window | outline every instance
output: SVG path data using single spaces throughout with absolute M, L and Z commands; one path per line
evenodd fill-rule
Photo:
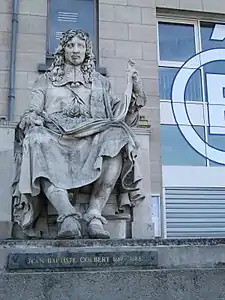
M 195 48 L 194 29 L 194 25 L 179 24 L 159 22 L 159 38 L 160 56 L 160 60 L 167 61 L 184 61 L 191 56 L 195 54 Z
M 162 159 L 164 165 L 195 165 L 210 166 L 225 165 L 225 24 L 222 23 L 195 21 L 164 19 L 158 21 L 158 52 L 159 74 L 159 90 L 161 105 L 161 128 L 162 150 Z
M 179 68 L 173 67 L 159 67 L 159 81 L 160 95 L 160 99 L 169 100 L 167 99 L 171 100 L 172 88 L 175 77 L 179 70 Z M 202 93 L 201 78 L 201 74 L 199 70 L 197 70 L 188 83 L 186 93 L 184 98 L 188 101 L 202 101 L 203 99 Z
M 193 149 L 184 138 L 179 130 L 177 125 L 165 125 L 161 124 L 161 135 L 162 159 L 163 165 L 182 165 L 206 166 L 206 159 Z M 204 139 L 204 127 L 199 126 L 195 126 L 196 132 Z
M 97 26 L 96 11 L 96 0 L 49 0 L 48 19 L 48 55 L 52 55 L 55 51 L 58 44 L 61 33 L 69 29 L 82 29 L 87 32 L 88 32 L 94 44 L 95 52 L 97 47 L 96 43 L 97 37 L 96 31 Z
M 217 23 L 217 24 L 211 22 L 207 23 L 205 22 L 201 22 L 200 24 L 200 28 L 201 42 L 202 50 L 206 50 L 210 49 L 217 48 L 225 47 L 225 40 L 219 41 L 221 40 L 213 40 L 211 39 L 215 26 L 222 26 L 225 24 L 221 24 Z

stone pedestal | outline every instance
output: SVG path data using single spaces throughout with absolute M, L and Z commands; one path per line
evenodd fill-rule
M 12 223 L 11 222 L 12 196 L 11 186 L 12 182 L 13 152 L 14 128 L 13 126 L 10 126 L 0 122 L 0 171 L 1 169 L 0 176 L 0 233 L 0 239 L 5 239 L 11 237 Z
M 210 300 L 225 299 L 225 292 L 224 281 L 225 271 L 224 266 L 225 240 L 203 240 L 109 240 L 105 241 L 99 240 L 51 241 L 47 240 L 17 241 L 0 241 L 0 300 L 12 299 L 17 300 L 25 299 L 30 300 L 72 300 L 76 299 L 83 300 L 122 300 L 126 299 L 135 300 L 156 300 L 160 299 L 165 300 Z M 73 264 L 71 268 L 68 264 Z

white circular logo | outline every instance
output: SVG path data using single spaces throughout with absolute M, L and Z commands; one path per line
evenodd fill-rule
M 182 134 L 188 143 L 199 153 L 205 157 L 213 161 L 221 164 L 225 164 L 225 151 L 215 148 L 202 139 L 198 133 L 195 130 L 192 125 L 186 108 L 185 97 L 185 93 L 188 82 L 192 75 L 201 67 L 207 64 L 207 63 L 224 60 L 225 62 L 225 49 L 219 48 L 220 49 L 215 49 L 204 51 L 189 59 L 182 67 L 177 74 L 173 84 L 172 93 L 172 108 L 174 117 L 177 124 Z M 180 103 L 183 103 L 182 108 Z M 225 88 L 225 81 L 224 86 Z M 195 68 L 192 67 L 195 66 Z M 224 101 L 225 104 L 225 98 Z

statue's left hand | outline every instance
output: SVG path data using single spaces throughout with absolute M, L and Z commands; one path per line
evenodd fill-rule
M 128 62 L 127 70 L 126 71 L 127 75 L 127 79 L 128 83 L 130 83 L 135 81 L 139 78 L 138 71 L 137 73 L 135 62 L 133 60 L 129 59 Z
M 133 60 L 129 59 L 128 63 L 127 72 L 127 80 L 128 84 L 132 84 L 132 88 L 134 93 L 139 94 L 141 91 L 142 90 L 140 77 L 138 72 L 136 68 L 135 62 Z
M 22 119 L 19 126 L 20 126 L 21 129 L 26 131 L 27 130 L 31 127 L 36 125 L 37 126 L 42 126 L 44 121 L 45 120 L 34 111 L 30 112 L 28 112 Z

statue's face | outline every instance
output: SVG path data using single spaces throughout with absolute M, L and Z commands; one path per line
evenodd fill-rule
M 65 62 L 76 66 L 82 64 L 85 58 L 86 50 L 86 42 L 78 37 L 73 37 L 67 44 L 65 48 Z

